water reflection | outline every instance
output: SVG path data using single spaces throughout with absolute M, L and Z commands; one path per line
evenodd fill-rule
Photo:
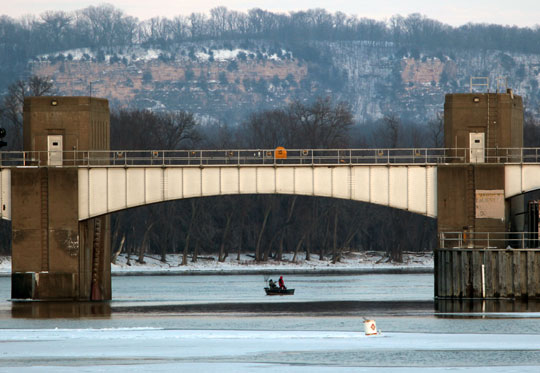
M 347 276 L 291 275 L 286 278 L 287 284 L 296 290 L 295 295 L 290 297 L 267 297 L 264 292 L 264 276 L 151 276 L 113 277 L 113 300 L 109 302 L 74 302 L 8 301 L 10 289 L 10 278 L 0 278 L 0 296 L 4 295 L 4 301 L 0 301 L 0 318 L 37 319 L 75 319 L 82 318 L 106 320 L 131 315 L 145 317 L 160 314 L 179 316 L 196 315 L 211 315 L 221 317 L 237 314 L 255 316 L 282 315 L 301 316 L 339 317 L 364 315 L 387 316 L 435 316 L 439 318 L 498 317 L 540 317 L 540 299 L 524 301 L 518 300 L 474 300 L 470 299 L 454 300 L 441 299 L 433 300 L 433 279 L 431 275 L 403 275 L 361 275 Z
M 261 316 L 279 315 L 284 316 L 288 315 L 293 316 L 356 316 L 360 314 L 375 313 L 379 315 L 387 315 L 434 314 L 433 301 L 312 301 L 310 302 L 265 302 L 205 303 L 183 304 L 159 304 L 119 305 L 113 306 L 113 312 L 136 314 L 190 314 L 194 315 L 203 314 L 249 314 Z
M 41 319 L 64 318 L 110 318 L 111 314 L 111 305 L 107 302 L 52 302 L 34 301 L 30 302 L 24 301 L 12 301 L 11 314 L 13 318 L 26 318 Z
M 11 316 L 15 318 L 44 319 L 67 318 L 110 318 L 113 313 L 150 314 L 158 313 L 163 314 L 228 314 L 232 313 L 264 315 L 268 314 L 293 315 L 356 315 L 360 313 L 376 313 L 381 316 L 398 315 L 426 315 L 431 314 L 443 318 L 483 317 L 487 314 L 503 314 L 507 317 L 512 313 L 540 313 L 540 300 L 496 299 L 481 300 L 475 299 L 462 299 L 458 300 L 444 299 L 440 299 L 433 301 L 371 301 L 290 302 L 278 303 L 221 303 L 189 304 L 134 305 L 117 305 L 112 307 L 109 302 L 40 302 L 13 301 L 11 305 Z
M 437 315 L 443 317 L 452 317 L 451 314 L 470 313 L 482 314 L 487 313 L 523 313 L 540 312 L 540 300 L 536 299 L 525 300 L 519 299 L 488 299 L 484 300 L 478 299 L 461 299 L 457 300 L 447 299 L 437 299 L 435 302 L 435 308 L 438 313 L 442 313 L 445 315 Z

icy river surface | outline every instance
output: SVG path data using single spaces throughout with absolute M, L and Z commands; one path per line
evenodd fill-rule
M 104 372 L 311 372 L 540 372 L 540 308 L 537 303 L 497 302 L 434 302 L 433 297 L 433 277 L 429 274 L 374 274 L 340 276 L 288 275 L 285 279 L 287 286 L 296 290 L 294 296 L 268 297 L 263 290 L 265 277 L 261 275 L 193 276 L 113 276 L 113 301 L 103 303 L 70 303 L 10 302 L 10 277 L 0 277 L 0 372 Z M 374 319 L 381 334 L 374 336 L 364 335 L 363 318 Z

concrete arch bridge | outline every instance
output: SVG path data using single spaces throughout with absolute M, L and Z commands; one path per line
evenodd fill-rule
M 59 168 L 76 173 L 78 204 L 78 221 L 137 206 L 177 199 L 234 194 L 294 194 L 347 199 L 377 204 L 405 210 L 431 217 L 437 218 L 437 168 L 439 164 L 454 165 L 459 169 L 468 161 L 467 149 L 383 149 L 287 150 L 287 158 L 276 158 L 274 149 L 164 151 L 107 151 L 63 152 L 61 166 L 50 165 L 50 154 L 46 152 L 3 152 L 0 168 L 1 181 L 0 186 L 1 218 L 11 220 L 11 173 L 13 169 L 34 169 L 52 173 Z M 540 148 L 524 149 L 497 149 L 498 155 L 484 164 L 487 168 L 504 167 L 504 199 L 540 188 Z
M 540 187 L 540 149 L 496 149 L 496 155 L 485 157 L 482 162 L 474 162 L 469 149 L 308 149 L 284 150 L 288 154 L 280 157 L 277 149 L 153 151 L 76 151 L 56 153 L 46 152 L 5 152 L 1 154 L 0 175 L 1 218 L 13 221 L 14 284 L 19 284 L 13 289 L 14 298 L 41 298 L 110 299 L 110 269 L 102 258 L 108 255 L 108 247 L 107 214 L 129 208 L 176 199 L 235 194 L 295 194 L 347 199 L 377 204 L 405 210 L 439 219 L 441 226 L 441 214 L 469 213 L 461 210 L 454 200 L 449 208 L 449 202 L 439 196 L 441 172 L 445 175 L 445 196 L 452 195 L 454 189 L 463 188 L 462 178 L 473 180 L 473 185 L 465 188 L 464 195 L 486 191 L 491 214 L 495 204 L 505 212 L 504 204 L 513 197 Z M 488 215 L 485 220 L 489 222 L 501 217 Z M 18 248 L 24 237 L 26 249 Z M 51 296 L 46 292 L 55 289 Z

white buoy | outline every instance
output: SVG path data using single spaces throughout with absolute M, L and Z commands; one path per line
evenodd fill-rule
M 378 334 L 376 326 L 375 320 L 365 320 L 364 323 L 364 327 L 365 335 L 376 335 Z

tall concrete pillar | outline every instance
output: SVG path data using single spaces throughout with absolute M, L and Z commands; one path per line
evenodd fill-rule
M 501 298 L 512 297 L 521 298 L 540 297 L 538 282 L 540 274 L 540 250 L 516 247 L 515 242 L 505 241 L 505 231 L 524 231 L 524 221 L 521 215 L 525 209 L 522 198 L 515 198 L 511 201 L 505 201 L 505 170 L 504 163 L 514 161 L 516 156 L 509 148 L 521 148 L 523 144 L 523 112 L 522 99 L 510 90 L 504 93 L 475 93 L 446 95 L 445 106 L 445 146 L 448 150 L 448 163 L 439 165 L 437 172 L 438 214 L 438 232 L 449 240 L 441 240 L 441 245 L 435 252 L 435 298 Z
M 111 298 L 110 279 L 110 221 L 107 215 L 79 222 L 78 217 L 78 174 L 77 165 L 83 164 L 91 151 L 109 150 L 109 110 L 107 100 L 87 97 L 29 97 L 24 102 L 24 148 L 27 167 L 12 169 L 12 299 L 65 300 L 107 300 Z
M 440 165 L 438 169 L 438 233 L 451 231 L 458 232 L 505 232 L 515 219 L 508 205 L 504 200 L 504 162 L 511 161 L 514 154 L 507 149 L 523 147 L 523 106 L 521 97 L 509 90 L 504 93 L 471 93 L 447 94 L 445 98 L 444 113 L 444 136 L 445 148 L 449 149 L 448 163 Z

